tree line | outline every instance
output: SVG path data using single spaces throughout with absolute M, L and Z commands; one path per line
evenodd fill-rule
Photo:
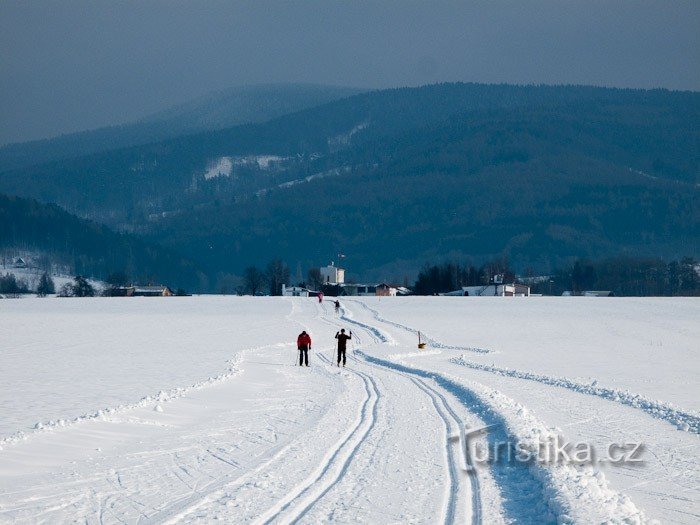
M 511 270 L 507 259 L 498 259 L 489 262 L 477 268 L 470 263 L 448 262 L 438 265 L 426 264 L 419 273 L 413 288 L 414 293 L 418 295 L 434 295 L 454 291 L 466 286 L 475 286 L 489 284 L 495 275 L 504 275 L 504 282 L 515 282 L 515 273 Z
M 535 283 L 532 292 L 559 295 L 568 290 L 575 296 L 587 290 L 609 290 L 620 296 L 700 296 L 700 280 L 698 275 L 700 265 L 694 257 L 684 257 L 679 260 L 666 261 L 656 258 L 615 257 L 596 261 L 585 259 L 578 259 L 572 264 L 556 271 L 548 280 Z
M 416 295 L 432 295 L 458 290 L 464 286 L 475 286 L 489 284 L 494 275 L 503 275 L 506 283 L 523 283 L 531 286 L 531 293 L 547 295 L 560 295 L 567 291 L 574 295 L 580 295 L 587 291 L 610 291 L 619 296 L 700 296 L 700 263 L 693 257 L 684 257 L 679 260 L 666 261 L 656 258 L 613 257 L 595 261 L 587 259 L 577 259 L 572 263 L 556 270 L 551 275 L 536 276 L 534 270 L 527 270 L 527 276 L 516 276 L 507 259 L 497 259 L 478 267 L 462 262 L 447 262 L 436 265 L 425 264 L 412 288 Z
M 76 276 L 72 282 L 65 283 L 57 292 L 55 284 L 48 272 L 44 272 L 41 276 L 35 291 L 38 297 L 44 297 L 48 295 L 57 293 L 58 297 L 92 297 L 96 295 L 96 289 L 82 276 Z M 12 296 L 33 293 L 29 285 L 25 279 L 17 278 L 13 273 L 6 273 L 4 276 L 0 275 L 0 293 Z

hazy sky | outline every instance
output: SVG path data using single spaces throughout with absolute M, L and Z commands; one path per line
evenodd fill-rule
M 343 2 L 321 1 L 70 1 L 0 0 L 0 143 L 32 139 L 128 121 L 218 89 L 248 83 L 305 82 L 364 87 L 384 87 L 448 81 L 569 84 L 700 90 L 700 1 L 542 0 L 424 2 L 412 1 Z

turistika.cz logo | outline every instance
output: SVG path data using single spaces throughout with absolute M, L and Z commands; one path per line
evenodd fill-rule
M 610 464 L 615 465 L 639 465 L 643 463 L 644 444 L 637 442 L 612 442 L 603 447 L 604 454 L 599 454 L 596 446 L 586 442 L 571 442 L 558 435 L 552 435 L 536 441 L 517 441 L 482 438 L 488 435 L 488 430 L 499 425 L 490 425 L 483 427 L 466 429 L 449 437 L 450 442 L 459 443 L 463 455 L 462 470 L 469 471 L 479 466 L 508 463 L 538 463 L 544 465 L 569 464 L 574 465 Z

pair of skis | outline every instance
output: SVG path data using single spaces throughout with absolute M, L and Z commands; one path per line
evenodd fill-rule
M 303 366 L 300 364 L 298 364 L 297 359 L 299 359 L 295 357 L 295 360 L 292 366 Z M 331 363 L 333 362 L 335 354 L 335 350 L 334 349 L 331 359 Z M 339 367 L 339 363 L 337 363 L 338 368 Z M 343 367 L 345 367 L 345 364 L 343 364 Z M 308 366 L 310 365 L 305 365 Z

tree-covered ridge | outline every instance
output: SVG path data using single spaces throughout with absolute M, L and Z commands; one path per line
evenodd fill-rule
M 361 274 L 392 278 L 415 272 L 426 259 L 457 254 L 481 260 L 507 254 L 518 268 L 531 265 L 546 269 L 575 256 L 601 257 L 614 254 L 679 256 L 697 252 L 698 208 L 695 204 L 700 168 L 700 95 L 695 93 L 578 87 L 446 84 L 360 94 L 258 125 L 241 126 L 34 168 L 0 174 L 0 189 L 62 204 L 73 212 L 124 228 L 131 228 L 199 259 L 208 273 L 240 273 L 245 267 L 283 255 L 287 263 L 312 267 L 341 251 L 349 253 L 348 265 Z M 207 178 L 206 170 L 223 158 L 236 167 L 226 176 Z M 246 160 L 259 155 L 281 159 L 265 167 Z
M 34 200 L 8 196 L 0 194 L 0 248 L 19 248 L 25 250 L 35 250 L 50 254 L 53 262 L 70 265 L 74 273 L 104 280 L 111 273 L 117 271 L 126 272 L 134 282 L 167 283 L 171 286 L 196 287 L 200 282 L 194 263 L 155 244 L 146 242 L 132 235 L 115 233 L 105 226 L 73 216 L 56 206 L 41 204 Z

